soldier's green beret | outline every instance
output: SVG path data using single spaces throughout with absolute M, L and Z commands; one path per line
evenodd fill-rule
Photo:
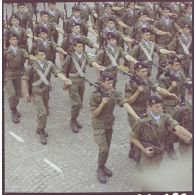
M 40 16 L 42 17 L 44 15 L 48 15 L 50 14 L 46 11 L 40 11 Z
M 136 63 L 134 67 L 134 70 L 146 68 L 150 68 L 147 66 L 149 65 L 144 62 L 139 61 L 139 62 Z
M 118 38 L 117 34 L 113 32 L 107 32 L 106 34 L 106 38 L 109 39 L 115 38 L 116 40 Z
M 152 95 L 148 97 L 148 104 L 152 105 L 160 103 L 162 103 L 162 98 L 160 96 L 154 95 Z
M 76 26 L 80 26 L 82 25 L 78 22 L 74 22 L 72 25 L 72 27 Z
M 105 81 L 114 80 L 115 79 L 111 72 L 103 71 L 105 72 L 102 72 L 100 76 L 101 80 Z
M 81 7 L 78 5 L 76 5 L 72 7 L 72 11 L 81 11 Z
M 18 39 L 19 38 L 17 34 L 12 32 L 9 34 L 9 39 L 13 37 L 16 37 Z
M 24 6 L 25 6 L 25 3 L 19 3 L 18 2 L 17 7 Z
M 39 28 L 38 29 L 38 33 L 45 32 L 43 33 L 48 33 L 48 30 L 46 28 L 42 27 L 41 27 Z
M 141 32 L 143 33 L 146 33 L 150 32 L 151 34 L 151 30 L 149 29 L 150 28 L 145 27 L 141 28 Z
M 73 41 L 73 45 L 76 45 L 77 43 L 84 44 L 84 41 L 80 38 L 74 38 Z
M 107 7 L 111 7 L 112 9 L 112 4 L 108 3 L 104 3 L 104 7 L 106 8 Z
M 20 21 L 20 18 L 15 14 L 13 14 L 10 19 L 13 20 L 11 19 L 16 19 Z

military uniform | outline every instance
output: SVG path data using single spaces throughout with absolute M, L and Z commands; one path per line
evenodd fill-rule
M 117 78 L 117 71 L 115 70 L 114 69 L 111 62 L 110 57 L 109 59 L 108 54 L 111 54 L 115 59 L 117 63 L 119 63 L 119 59 L 122 58 L 126 58 L 124 57 L 128 54 L 127 53 L 123 51 L 121 47 L 117 46 L 116 46 L 112 52 L 112 49 L 110 47 L 106 47 L 106 48 L 99 51 L 96 57 L 96 62 L 101 65 L 105 67 L 106 67 L 106 71 L 112 72 L 112 73 L 115 78 L 114 83 L 114 87 L 116 86 Z
M 80 4 L 81 12 L 81 18 L 85 20 L 85 22 L 88 22 L 89 21 L 89 17 L 92 13 L 92 8 L 88 7 L 90 6 L 86 4 L 88 3 L 81 2 Z
M 56 47 L 58 47 L 55 42 L 49 41 L 51 40 L 45 39 L 47 40 L 39 40 L 35 41 L 35 42 L 32 46 L 30 53 L 30 54 L 35 55 L 35 51 L 38 49 L 44 50 L 46 54 L 46 59 L 49 61 L 53 61 L 51 62 L 55 63 L 56 53 Z
M 65 36 L 62 42 L 61 47 L 62 48 L 66 51 L 70 52 L 71 54 L 73 51 L 73 47 L 72 49 L 74 41 L 77 38 L 82 39 L 83 43 L 88 46 L 88 47 L 93 48 L 93 42 L 85 36 L 80 34 L 72 34 L 74 33 L 70 34 L 69 36 Z
M 173 93 L 178 97 L 180 97 L 182 103 L 184 101 L 185 95 L 185 81 L 186 81 L 185 77 L 181 71 L 177 71 L 179 72 L 175 72 L 175 73 L 178 77 L 180 80 L 181 81 L 177 81 L 177 87 L 175 87 L 171 93 Z M 171 114 L 171 113 L 175 106 L 177 106 L 179 103 L 179 101 L 168 96 L 167 97 L 163 97 L 163 110 L 167 113 Z M 163 88 L 168 89 L 171 85 L 172 81 L 174 81 L 174 79 L 166 74 L 167 73 L 163 73 L 159 78 L 159 85 Z
M 162 31 L 171 33 L 173 35 L 172 37 L 165 35 L 157 35 L 156 38 L 156 43 L 160 46 L 166 49 L 167 49 L 169 44 L 171 41 L 173 37 L 180 29 L 180 28 L 173 20 L 169 18 L 164 18 L 166 17 L 162 16 L 161 19 L 155 21 L 154 26 L 158 29 Z M 159 65 L 163 66 L 162 65 L 167 61 L 167 58 L 165 54 L 159 54 Z M 163 8 L 166 9 L 170 9 L 168 8 Z M 160 70 L 159 71 L 160 73 Z
M 150 3 L 152 2 L 147 2 L 143 9 L 143 10 L 147 15 L 148 17 L 153 19 L 155 20 L 160 17 L 158 16 L 161 15 L 162 10 L 161 9 L 158 5 L 158 4 L 154 2 Z
M 49 90 L 49 82 L 52 72 L 57 78 L 57 74 L 60 73 L 60 72 L 52 62 L 48 61 L 38 62 L 40 61 L 35 61 L 33 65 L 28 67 L 25 71 L 23 78 L 23 80 L 25 80 L 30 81 L 30 85 L 32 85 L 32 92 L 33 102 L 36 108 L 37 112 L 37 124 L 38 122 L 37 129 L 37 133 L 41 135 L 40 136 L 42 144 L 46 144 L 48 140 L 45 140 L 45 137 L 49 135 L 43 130 L 47 127 L 46 126 L 48 111 Z
M 143 38 L 138 45 L 135 45 L 132 52 L 132 56 L 139 61 L 150 62 L 152 62 L 154 58 L 154 52 L 160 52 L 160 51 L 162 48 L 158 45 L 155 43 L 151 41 L 145 41 Z M 142 28 L 142 32 L 150 32 L 150 30 L 146 28 Z M 150 66 L 149 68 L 151 72 L 152 67 Z
M 82 105 L 85 88 L 85 82 L 81 76 L 80 77 L 79 71 L 85 72 L 86 66 L 87 65 L 92 63 L 88 57 L 87 54 L 83 52 L 80 56 L 75 53 L 66 57 L 63 65 L 62 66 L 62 70 L 66 75 L 72 82 L 72 85 L 68 87 L 69 95 L 71 102 L 71 119 L 70 124 L 72 128 L 73 132 L 78 133 L 79 129 L 77 127 L 81 125 L 76 125 L 75 127 L 75 124 L 78 124 L 77 118 L 78 118 L 80 110 Z
M 160 114 L 160 118 L 159 121 L 155 121 L 157 120 L 153 117 L 151 112 L 149 112 L 146 117 L 141 120 L 137 120 L 134 124 L 132 131 L 130 134 L 131 137 L 137 139 L 141 142 L 144 147 L 152 147 L 152 145 L 158 147 L 162 148 L 166 148 L 166 139 L 167 135 L 169 132 L 168 128 L 174 129 L 179 123 L 172 118 L 169 114 L 164 113 Z M 141 152 L 141 157 L 139 165 L 141 169 L 145 170 L 151 167 L 152 168 L 158 167 L 163 157 L 163 150 L 164 149 L 160 150 L 153 148 L 153 155 L 152 157 L 148 157 L 145 153 Z
M 189 72 L 192 61 L 191 57 L 192 53 L 192 37 L 190 35 L 186 35 L 182 33 L 179 37 L 175 37 L 171 42 L 168 47 L 170 50 L 174 50 L 178 55 L 180 55 L 182 63 L 182 67 L 184 71 L 186 77 L 189 77 L 190 73 Z M 190 26 L 186 24 L 186 25 L 184 24 L 184 28 L 186 26 L 188 29 L 189 27 Z
M 111 141 L 113 130 L 113 126 L 115 118 L 113 114 L 113 109 L 114 111 L 115 104 L 119 104 L 121 107 L 124 103 L 123 98 L 122 99 L 122 94 L 114 89 L 111 90 L 111 91 L 117 99 L 117 101 L 113 99 L 109 98 L 108 102 L 103 108 L 100 114 L 96 117 L 91 117 L 92 121 L 91 123 L 92 127 L 94 130 L 93 132 L 95 141 L 99 148 L 98 163 L 98 167 L 97 171 L 100 182 L 105 183 L 107 180 L 103 177 L 105 179 L 101 179 L 102 175 L 102 174 L 105 175 L 104 169 L 108 158 Z M 90 110 L 91 112 L 97 109 L 100 104 L 102 100 L 103 96 L 99 91 L 94 91 L 91 96 L 90 99 Z M 103 72 L 101 76 L 101 77 L 106 76 L 105 72 Z M 108 79 L 105 80 L 113 79 L 115 79 L 111 76 L 110 75 Z M 109 172 L 111 173 L 106 176 L 112 176 L 112 172 Z M 101 171 L 103 168 L 103 173 Z
M 19 24 L 22 28 L 26 29 L 29 25 L 29 23 L 32 23 L 32 19 L 29 14 L 29 12 L 19 13 L 21 12 L 16 12 L 15 15 L 18 16 L 19 20 L 20 18 L 20 23 Z
M 26 50 L 22 49 L 21 48 L 17 46 L 15 47 L 16 51 L 10 46 L 5 52 L 4 60 L 5 80 L 5 87 L 7 91 L 8 94 L 9 106 L 12 112 L 12 118 L 13 122 L 18 123 L 19 121 L 18 117 L 16 116 L 20 116 L 20 115 L 17 110 L 17 107 L 19 103 L 19 99 L 21 96 L 21 77 L 23 73 L 24 69 L 24 65 L 25 59 L 29 58 L 28 57 L 28 54 Z M 13 34 L 9 35 L 12 36 L 13 36 Z
M 49 15 L 49 22 L 59 24 L 59 20 L 60 18 L 63 19 L 64 17 L 64 13 L 58 9 L 56 9 L 53 11 L 49 9 L 47 11 Z

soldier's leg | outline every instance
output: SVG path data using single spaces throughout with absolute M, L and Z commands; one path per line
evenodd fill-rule
M 38 124 L 37 129 L 37 133 L 40 134 L 40 139 L 41 143 L 45 145 L 46 143 L 47 145 L 47 140 L 45 134 L 44 135 L 44 130 L 46 126 L 47 118 L 47 112 L 42 95 L 34 94 L 33 95 L 33 102 L 36 108 L 37 112 L 37 120 Z
M 16 108 L 18 104 L 18 99 L 16 95 L 16 90 L 14 84 L 14 80 L 7 80 L 5 83 L 5 87 L 7 91 L 9 104 L 10 109 L 12 112 L 12 120 L 14 123 L 18 123 L 20 122 L 17 114 L 17 110 Z
M 191 60 L 187 60 L 182 63 L 183 64 L 183 68 L 185 76 L 188 77 L 190 76 L 190 70 Z
M 105 130 L 103 129 L 99 130 L 94 130 L 94 137 L 95 141 L 99 148 L 98 161 L 98 166 L 97 170 L 98 178 L 101 183 L 105 183 L 106 181 L 106 177 L 104 172 L 104 168 L 108 158 L 109 152 L 109 147 L 107 142 Z
M 71 87 L 70 85 L 68 89 L 69 91 L 69 95 L 71 102 L 71 119 L 70 124 L 73 131 L 73 132 L 77 133 L 79 132 L 79 128 L 77 126 L 77 118 L 79 114 L 81 107 L 81 98 L 79 92 L 79 86 L 75 85 L 71 85 Z

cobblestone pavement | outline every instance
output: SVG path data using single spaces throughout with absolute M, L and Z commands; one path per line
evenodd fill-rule
M 49 133 L 48 144 L 44 146 L 40 144 L 38 135 L 36 135 L 36 111 L 32 103 L 28 104 L 22 99 L 21 100 L 18 109 L 22 114 L 21 121 L 19 124 L 14 124 L 11 119 L 11 114 L 8 105 L 6 91 L 5 94 L 5 106 L 4 104 L 5 122 L 4 136 L 5 144 L 5 191 L 8 192 L 128 192 L 139 191 L 140 187 L 137 183 L 137 172 L 135 163 L 128 158 L 129 144 L 129 136 L 130 128 L 127 121 L 127 115 L 123 108 L 116 107 L 114 113 L 116 117 L 113 135 L 109 157 L 107 165 L 114 172 L 113 177 L 109 178 L 107 184 L 100 184 L 96 175 L 98 148 L 94 141 L 93 131 L 89 114 L 89 99 L 91 94 L 94 89 L 86 84 L 86 88 L 83 107 L 80 113 L 79 120 L 83 125 L 82 130 L 77 134 L 72 132 L 69 125 L 70 115 L 70 102 L 68 94 L 62 90 L 63 82 L 53 77 L 51 78 L 52 87 L 49 103 L 50 109 L 50 114 L 48 118 L 46 131 Z M 117 86 L 124 94 L 124 85 L 125 81 L 123 76 L 119 75 Z M 95 81 L 94 75 L 95 70 L 89 66 L 86 74 L 90 80 Z M 59 59 L 57 64 L 59 67 Z M 39 8 L 43 6 L 40 4 Z

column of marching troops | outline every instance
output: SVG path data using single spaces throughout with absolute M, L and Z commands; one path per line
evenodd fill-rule
M 183 154 L 191 148 L 192 132 L 192 93 L 193 89 L 192 78 L 192 6 L 190 2 L 181 3 L 177 2 L 158 2 L 154 3 L 146 2 L 135 3 L 131 2 L 116 2 L 112 3 L 102 2 L 94 3 L 93 7 L 83 2 L 75 3 L 72 9 L 71 16 L 67 16 L 67 3 L 63 3 L 64 11 L 57 9 L 54 2 L 44 3 L 44 10 L 40 11 L 35 3 L 17 3 L 17 12 L 7 17 L 7 6 L 4 11 L 6 18 L 4 22 L 4 81 L 13 123 L 19 123 L 21 114 L 17 109 L 22 90 L 27 102 L 33 102 L 37 111 L 37 126 L 36 133 L 40 135 L 40 141 L 43 145 L 47 144 L 48 133 L 45 131 L 47 118 L 49 111 L 48 103 L 49 99 L 49 93 L 52 89 L 50 82 L 51 72 L 56 77 L 64 81 L 64 90 L 68 91 L 71 103 L 71 116 L 70 125 L 73 132 L 78 133 L 82 126 L 78 119 L 82 105 L 86 82 L 95 88 L 90 98 L 90 108 L 92 125 L 95 141 L 99 147 L 97 175 L 100 182 L 105 184 L 107 177 L 112 176 L 112 171 L 105 166 L 108 158 L 113 129 L 114 118 L 113 111 L 116 103 L 128 112 L 128 120 L 131 127 L 129 157 L 135 160 L 142 170 L 151 166 L 159 166 L 165 151 L 172 159 L 177 157 L 174 148 L 174 143 L 178 142 L 180 153 Z M 117 88 L 117 76 L 122 73 L 120 78 L 128 77 L 125 87 L 125 98 Z M 90 81 L 85 74 L 86 65 L 95 66 L 94 75 L 97 79 L 95 83 Z M 95 50 L 95 55 L 91 58 L 85 50 L 85 45 Z M 88 36 L 89 31 L 97 37 L 97 42 L 93 42 Z M 59 52 L 60 64 L 55 66 L 56 52 Z M 63 34 L 63 41 L 58 45 L 59 33 Z M 28 39 L 32 39 L 32 48 L 28 47 Z M 151 74 L 155 68 L 158 69 L 156 77 Z M 64 21 L 62 26 L 58 25 L 60 20 Z M 159 62 L 154 62 L 154 57 Z M 90 26 L 87 21 L 91 21 Z

